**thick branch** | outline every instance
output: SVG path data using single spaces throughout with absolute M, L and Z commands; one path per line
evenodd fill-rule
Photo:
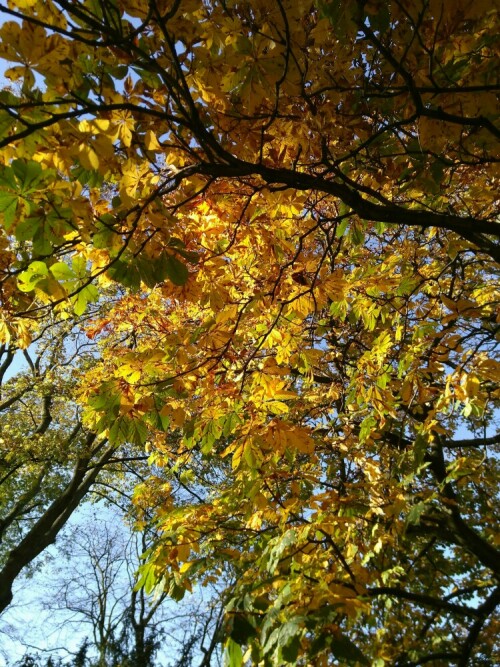
M 480 614 L 479 618 L 475 621 L 470 630 L 462 650 L 462 654 L 458 663 L 458 667 L 466 667 L 470 664 L 470 660 L 474 647 L 482 628 L 489 616 L 493 613 L 500 602 L 500 588 L 496 588 L 487 600 L 479 607 L 478 611 Z
M 258 164 L 251 164 L 234 158 L 231 164 L 219 164 L 201 163 L 197 169 L 200 174 L 215 177 L 234 178 L 248 176 L 259 176 L 270 185 L 283 184 L 298 190 L 309 190 L 331 195 L 339 199 L 353 210 L 362 219 L 379 222 L 424 228 L 434 227 L 454 232 L 475 244 L 496 261 L 500 263 L 500 244 L 490 239 L 489 235 L 500 239 L 500 225 L 473 217 L 464 217 L 456 215 L 422 210 L 409 209 L 399 205 L 374 203 L 364 198 L 356 191 L 346 184 L 328 180 L 323 177 L 287 169 L 277 169 Z
M 457 449 L 467 447 L 474 447 L 491 446 L 496 444 L 500 444 L 500 433 L 494 436 L 482 438 L 481 437 L 469 439 L 465 439 L 454 441 L 445 441 L 442 446 L 449 449 Z
M 47 472 L 45 465 L 39 473 L 31 487 L 22 495 L 10 510 L 0 521 L 0 542 L 1 544 L 5 532 L 12 524 L 15 520 L 24 514 L 29 510 L 29 505 L 39 492 L 41 488 L 42 482 Z
M 448 500 L 449 513 L 440 513 L 437 522 L 439 527 L 449 532 L 449 535 L 454 542 L 467 550 L 477 558 L 481 564 L 489 568 L 500 580 L 500 552 L 490 544 L 465 522 L 461 515 L 457 497 L 453 487 L 447 479 L 446 465 L 440 443 L 435 442 L 428 454 L 431 469 L 442 489 L 441 494 Z
M 479 617 L 481 613 L 477 610 L 469 607 L 465 607 L 452 603 L 446 601 L 442 599 L 419 593 L 409 591 L 395 587 L 375 587 L 368 590 L 369 597 L 377 597 L 381 595 L 386 595 L 394 598 L 408 601 L 424 607 L 428 607 L 445 612 L 467 617 Z

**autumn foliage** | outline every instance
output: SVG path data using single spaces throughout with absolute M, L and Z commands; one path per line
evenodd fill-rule
M 82 316 L 93 303 L 86 333 L 100 344 L 100 360 L 78 380 L 86 427 L 114 444 L 134 443 L 150 454 L 151 478 L 136 490 L 137 512 L 153 509 L 162 536 L 142 568 L 142 582 L 148 591 L 160 585 L 176 599 L 199 584 L 222 579 L 227 582 L 225 641 L 229 665 L 495 665 L 500 564 L 495 519 L 498 514 L 499 303 L 498 144 L 498 17 L 491 2 L 476 0 L 316 0 L 79 0 L 9 0 L 2 12 L 0 56 L 7 62 L 6 85 L 0 94 L 1 338 L 5 346 L 24 348 L 45 320 Z M 171 490 L 174 477 L 190 492 L 180 499 Z

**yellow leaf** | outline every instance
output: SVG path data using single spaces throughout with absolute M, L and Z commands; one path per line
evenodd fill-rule
M 255 513 L 251 516 L 251 517 L 247 522 L 247 527 L 253 530 L 260 530 L 262 523 L 263 519 L 262 518 L 262 513 L 263 512 L 259 511 Z
M 289 410 L 288 405 L 280 401 L 270 401 L 266 404 L 268 407 L 270 412 L 277 415 L 282 414 L 286 414 Z
M 93 124 L 98 130 L 102 132 L 106 132 L 109 130 L 110 126 L 111 125 L 109 120 L 105 119 L 94 119 Z
M 465 389 L 467 396 L 472 397 L 476 396 L 479 392 L 480 388 L 480 381 L 477 377 L 469 375 L 466 380 Z
M 25 76 L 26 70 L 29 69 L 21 65 L 12 67 L 5 69 L 4 76 L 12 81 L 17 81 Z
M 99 166 L 99 159 L 92 147 L 86 144 L 81 144 L 79 148 L 79 155 L 80 161 L 83 167 L 88 170 L 97 170 Z
M 38 0 L 16 0 L 15 5 L 20 9 L 28 9 L 34 7 L 38 2 Z
M 189 561 L 182 563 L 179 569 L 179 572 L 183 574 L 184 573 L 188 571 L 194 564 L 194 562 L 192 561 Z
M 146 149 L 152 151 L 158 151 L 162 149 L 158 141 L 156 136 L 153 131 L 150 130 L 146 132 L 144 141 Z
M 0 321 L 0 344 L 5 344 L 10 342 L 11 337 L 11 333 L 7 324 L 3 318 Z
M 128 147 L 131 145 L 132 137 L 132 133 L 127 125 L 122 125 L 120 128 L 119 132 L 119 136 L 125 146 Z

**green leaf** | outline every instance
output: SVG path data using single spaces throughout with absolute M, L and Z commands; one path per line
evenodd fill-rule
M 296 649 L 295 645 L 298 639 L 300 646 L 301 619 L 298 617 L 275 628 L 269 636 L 264 646 L 264 652 L 269 653 L 276 648 L 280 648 L 282 654 L 288 647 L 290 656 Z
M 6 112 L 2 112 L 0 115 L 0 137 L 6 137 L 10 129 L 16 121 L 10 114 Z
M 34 290 L 38 282 L 48 277 L 49 273 L 47 265 L 43 262 L 39 261 L 34 261 L 29 265 L 28 269 L 20 274 L 18 278 L 18 288 L 24 292 L 28 292 Z
M 52 236 L 44 223 L 44 219 L 40 219 L 40 224 L 34 236 L 33 241 L 33 248 L 34 254 L 40 256 L 49 255 L 52 253 L 53 245 L 51 242 L 51 237 L 53 241 L 54 240 L 53 236 Z
M 42 167 L 39 162 L 31 161 L 26 161 L 18 159 L 12 162 L 12 169 L 21 186 L 21 191 L 25 193 L 34 187 L 42 178 Z
M 87 270 L 87 263 L 84 257 L 80 256 L 76 256 L 72 261 L 72 269 L 74 273 L 77 277 L 81 279 L 85 279 L 88 277 Z
M 342 661 L 355 662 L 365 665 L 370 665 L 369 661 L 360 650 L 347 636 L 341 634 L 332 639 L 331 646 L 331 650 L 334 657 Z
M 128 441 L 130 432 L 129 425 L 129 420 L 124 417 L 118 417 L 111 426 L 109 430 L 109 442 L 113 445 L 119 445 L 123 444 Z
M 12 194 L 5 192 L 0 192 L 0 213 L 3 213 L 4 222 L 4 226 L 7 232 L 12 225 L 14 221 L 17 208 L 18 200 L 18 195 Z M 17 237 L 17 231 L 16 234 Z
M 356 4 L 346 2 L 343 0 L 318 0 L 317 4 L 320 10 L 322 16 L 328 18 L 332 26 L 333 31 L 339 40 L 344 43 L 348 42 L 357 32 L 357 28 L 354 22 L 354 13 L 356 10 Z
M 364 231 L 359 225 L 354 223 L 351 227 L 350 231 L 350 235 L 353 245 L 358 246 L 362 244 L 364 240 Z
M 414 290 L 418 283 L 414 276 L 404 276 L 401 280 L 397 288 L 396 294 L 399 296 L 403 296 L 404 295 L 409 294 Z
M 90 284 L 80 289 L 73 299 L 73 306 L 75 314 L 79 316 L 85 312 L 88 303 L 93 303 L 98 300 L 99 294 L 97 289 L 94 285 Z
M 145 418 L 149 424 L 151 424 L 154 428 L 166 431 L 169 429 L 170 422 L 170 418 L 166 415 L 161 415 L 159 411 L 155 411 L 148 414 Z
M 138 570 L 138 576 L 137 581 L 134 587 L 134 590 L 138 590 L 144 588 L 146 594 L 150 594 L 156 586 L 157 582 L 156 573 L 155 574 L 156 569 L 154 563 L 147 562 L 140 566 Z
M 121 80 L 125 78 L 127 76 L 128 72 L 128 66 L 126 65 L 118 65 L 113 67 L 109 69 L 109 71 L 112 77 L 116 79 Z
M 415 463 L 417 468 L 421 466 L 424 461 L 425 456 L 427 449 L 427 438 L 419 433 L 415 439 L 413 450 L 413 454 Z
M 209 431 L 204 434 L 201 440 L 201 452 L 206 455 L 211 452 L 216 441 L 216 438 L 213 433 Z
M 242 645 L 247 643 L 249 638 L 254 637 L 257 633 L 256 629 L 249 621 L 244 614 L 236 612 L 232 618 L 233 622 L 230 636 L 237 644 Z
M 389 29 L 390 24 L 390 20 L 389 7 L 388 3 L 379 3 L 377 7 L 378 11 L 374 14 L 369 15 L 368 19 L 371 27 L 378 33 L 383 34 Z
M 98 222 L 96 226 L 98 231 L 95 232 L 92 237 L 92 242 L 95 248 L 100 249 L 104 249 L 109 247 L 112 243 L 113 236 L 117 233 L 107 226 Z
M 193 470 L 183 470 L 180 474 L 179 476 L 179 480 L 182 484 L 187 485 L 192 484 L 195 480 L 195 474 Z M 236 637 L 234 637 L 235 639 L 236 641 Z
M 135 265 L 126 263 L 121 260 L 117 260 L 113 264 L 107 271 L 107 275 L 113 280 L 121 284 L 125 287 L 131 288 L 133 290 L 140 288 L 140 274 Z
M 235 641 L 230 638 L 226 644 L 227 658 L 227 667 L 241 667 L 243 663 L 243 656 L 241 647 Z
M 224 419 L 223 429 L 222 433 L 224 437 L 228 437 L 235 429 L 238 424 L 242 422 L 239 417 L 236 413 L 232 412 Z
M 283 659 L 292 664 L 296 664 L 297 659 L 301 643 L 299 635 L 295 635 L 292 639 L 287 645 L 282 648 L 282 653 Z
M 270 573 L 274 572 L 282 556 L 288 548 L 296 543 L 297 539 L 297 534 L 295 529 L 291 528 L 286 531 L 282 537 L 271 542 L 268 548 L 268 557 L 266 569 Z
M 185 248 L 185 245 L 183 240 L 177 237 L 173 236 L 169 238 L 168 246 L 177 249 Z
M 129 422 L 129 431 L 128 442 L 139 446 L 144 444 L 147 439 L 148 435 L 148 430 L 145 424 L 141 421 L 134 420 Z
M 17 192 L 18 186 L 13 170 L 9 167 L 4 166 L 0 170 L 0 186 L 6 187 Z
M 335 235 L 336 238 L 339 238 L 343 236 L 347 228 L 349 221 L 349 220 L 346 216 L 340 223 L 336 228 Z
M 88 405 L 97 411 L 104 411 L 111 416 L 118 414 L 120 403 L 120 396 L 117 392 L 117 386 L 112 382 L 106 382 L 101 384 L 99 391 L 100 393 L 93 396 L 88 399 Z
M 111 444 L 119 445 L 126 443 L 138 445 L 142 445 L 146 441 L 148 433 L 147 428 L 144 423 L 123 416 L 117 418 L 109 429 L 109 440 Z
M 188 261 L 193 264 L 195 264 L 199 262 L 200 257 L 198 253 L 194 251 L 190 251 L 182 249 L 178 249 L 177 252 Z
M 325 633 L 321 632 L 316 637 L 312 642 L 310 646 L 309 653 L 310 657 L 313 657 L 325 650 L 329 646 L 331 642 L 331 636 Z
M 163 267 L 167 276 L 175 285 L 182 286 L 187 282 L 189 275 L 188 269 L 182 262 L 172 255 L 163 255 Z
M 361 423 L 359 436 L 360 442 L 365 442 L 366 440 L 377 427 L 377 422 L 373 415 L 369 415 L 365 417 Z
M 83 186 L 87 185 L 91 188 L 95 188 L 101 186 L 104 180 L 103 176 L 100 172 L 93 170 L 87 170 L 79 165 L 71 170 L 72 177 L 77 180 Z
M 422 502 L 419 502 L 412 507 L 408 514 L 406 518 L 406 526 L 413 525 L 417 525 L 420 521 L 420 516 L 424 513 L 426 508 L 426 504 Z
M 50 271 L 54 277 L 58 280 L 63 281 L 71 280 L 75 278 L 75 276 L 72 270 L 66 263 L 62 262 L 57 262 L 50 267 Z
M 157 89 L 161 87 L 162 82 L 159 76 L 155 73 L 148 70 L 137 67 L 132 67 L 133 70 L 139 75 L 140 79 L 144 84 L 153 89 Z
M 175 601 L 181 601 L 185 595 L 186 590 L 183 586 L 179 585 L 174 581 L 172 581 L 169 588 L 168 593 L 171 598 Z
M 21 221 L 16 227 L 15 232 L 15 236 L 18 241 L 26 241 L 33 240 L 35 236 L 39 233 L 40 227 L 42 220 L 40 217 L 30 217 Z
M 156 284 L 162 282 L 165 276 L 160 278 L 160 273 L 158 270 L 158 262 L 157 262 L 146 256 L 142 256 L 137 259 L 136 264 L 142 282 L 149 288 L 154 288 Z

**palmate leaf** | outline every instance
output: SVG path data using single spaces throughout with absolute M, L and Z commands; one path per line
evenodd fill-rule
M 230 635 L 233 640 L 240 645 L 244 645 L 247 644 L 249 639 L 257 634 L 256 628 L 249 621 L 243 613 L 235 612 L 232 616 L 232 629 Z
M 0 211 L 3 215 L 5 229 L 9 231 L 15 221 L 19 204 L 25 213 L 32 209 L 31 199 L 33 194 L 37 192 L 39 197 L 43 194 L 40 190 L 44 180 L 49 180 L 53 174 L 52 170 L 43 171 L 41 166 L 37 161 L 16 159 L 7 166 L 2 167 L 0 171 Z M 25 240 L 30 237 L 26 229 L 20 232 L 19 240 Z M 37 225 L 32 221 L 28 226 L 33 233 Z
M 78 316 L 83 314 L 86 310 L 89 303 L 94 303 L 98 301 L 99 295 L 98 289 L 95 285 L 89 284 L 82 288 L 78 289 L 77 293 L 72 299 L 75 314 Z
M 166 275 L 175 285 L 182 286 L 187 282 L 189 275 L 186 265 L 174 256 L 169 254 L 163 256 L 161 263 L 161 271 L 164 271 Z
M 120 259 L 114 261 L 107 271 L 107 275 L 113 280 L 127 288 L 134 290 L 137 290 L 140 286 L 140 275 L 137 267 L 133 262 L 128 263 Z
M 344 634 L 339 634 L 334 637 L 331 642 L 331 649 L 333 656 L 345 664 L 351 664 L 370 665 L 371 663 L 367 658 L 360 650 L 353 641 L 352 641 Z
M 20 274 L 18 280 L 18 286 L 21 291 L 28 292 L 33 291 L 38 283 L 49 276 L 49 270 L 45 262 L 39 261 L 34 261 L 29 265 L 28 269 Z
M 14 126 L 16 121 L 11 115 L 4 111 L 0 111 L 0 138 L 8 135 L 10 129 Z
M 243 663 L 243 653 L 241 648 L 239 644 L 230 638 L 226 643 L 227 661 L 227 667 L 242 667 Z
M 141 255 L 137 258 L 115 260 L 108 270 L 109 277 L 127 287 L 133 289 L 139 289 L 141 281 L 148 287 L 152 288 L 156 285 L 163 282 L 167 279 L 177 286 L 183 286 L 187 281 L 189 276 L 189 272 L 185 264 L 174 256 L 167 253 L 163 253 L 158 257 L 149 257 L 146 255 Z
M 138 574 L 135 587 L 135 590 L 140 590 L 142 587 L 148 595 L 152 593 L 155 587 L 158 583 L 157 575 L 155 567 L 152 563 L 147 562 L 140 565 L 138 570 Z
M 18 195 L 12 194 L 7 193 L 9 192 L 0 192 L 0 213 L 2 214 L 6 231 L 9 231 L 13 224 L 15 220 L 16 213 L 18 202 Z
M 41 217 L 28 217 L 23 220 L 16 226 L 15 233 L 16 239 L 19 241 L 28 241 L 34 239 L 39 231 L 43 220 Z M 17 204 L 17 196 L 16 198 L 16 206 Z
M 26 161 L 17 159 L 12 161 L 11 167 L 19 183 L 20 192 L 25 194 L 29 192 L 37 185 L 38 185 L 43 178 L 43 172 L 41 164 L 32 160 Z
M 124 416 L 120 416 L 114 421 L 109 429 L 109 440 L 111 444 L 118 445 L 128 443 L 139 446 L 144 444 L 147 438 L 148 434 L 147 426 L 141 421 Z
M 272 656 L 273 664 L 281 664 L 284 662 L 288 664 L 295 664 L 300 651 L 302 635 L 304 631 L 302 618 L 295 618 L 282 624 L 273 630 L 267 639 L 263 647 L 263 654 L 270 657 Z

